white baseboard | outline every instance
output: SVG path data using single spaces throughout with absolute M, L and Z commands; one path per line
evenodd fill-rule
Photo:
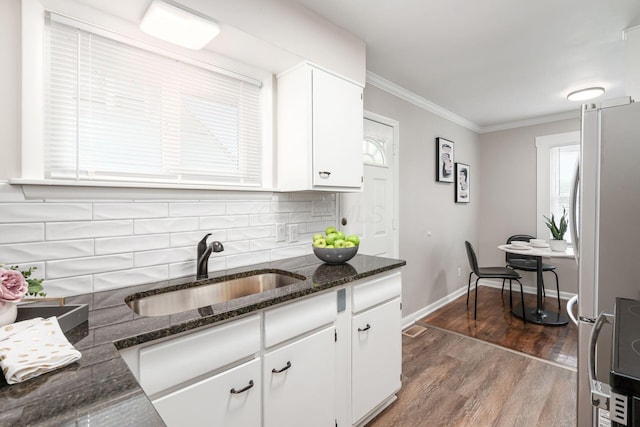
M 425 307 L 407 316 L 402 319 L 402 328 L 403 330 L 413 325 L 417 320 L 426 316 L 466 293 L 467 286 L 465 286 Z M 478 285 L 501 289 L 502 287 L 502 281 L 496 281 L 481 279 Z M 536 288 L 531 286 L 523 286 L 523 292 L 530 294 L 536 294 Z M 560 298 L 568 300 L 576 294 L 560 291 Z M 546 293 L 547 297 L 557 297 L 557 292 L 554 290 L 546 289 Z M 519 286 L 516 282 L 512 287 L 514 291 L 519 292 Z

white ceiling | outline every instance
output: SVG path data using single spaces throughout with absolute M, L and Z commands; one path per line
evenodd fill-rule
M 364 40 L 367 45 L 367 71 L 380 77 L 470 122 L 470 127 L 483 131 L 529 122 L 552 120 L 577 114 L 580 106 L 565 99 L 570 91 L 589 86 L 604 86 L 607 92 L 603 99 L 625 96 L 625 46 L 622 37 L 623 30 L 640 24 L 640 0 L 483 0 L 287 0 L 299 3 Z

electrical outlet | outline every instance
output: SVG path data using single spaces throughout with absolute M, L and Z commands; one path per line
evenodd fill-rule
M 289 242 L 297 242 L 298 240 L 298 224 L 293 224 L 289 225 Z
M 462 276 L 462 267 L 460 266 L 458 266 L 457 272 L 457 276 L 460 277 Z
M 284 242 L 285 240 L 285 224 L 283 223 L 277 223 L 276 226 L 276 242 Z

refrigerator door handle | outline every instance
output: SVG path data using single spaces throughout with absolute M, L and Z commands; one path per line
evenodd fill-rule
M 606 324 L 613 325 L 614 317 L 613 315 L 602 312 L 598 317 L 591 332 L 589 343 L 588 364 L 589 383 L 591 387 L 591 392 L 592 406 L 609 411 L 609 407 L 611 392 L 609 384 L 603 383 L 597 380 L 596 373 L 595 359 L 596 353 L 597 341 L 602 328 Z
M 571 189 L 571 193 L 570 220 L 570 230 L 576 262 L 579 263 L 579 240 L 577 220 L 577 208 L 579 187 L 580 167 L 579 161 L 576 167 L 576 171 Z
M 572 322 L 577 326 L 579 322 L 577 318 L 575 316 L 573 312 L 573 307 L 577 304 L 578 300 L 578 295 L 575 295 L 571 298 L 570 298 L 566 305 L 566 307 L 567 313 Z

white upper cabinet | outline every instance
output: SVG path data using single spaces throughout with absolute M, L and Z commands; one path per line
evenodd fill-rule
M 282 191 L 322 190 L 331 191 L 359 191 L 362 187 L 363 166 L 362 155 L 363 121 L 363 89 L 353 82 L 307 63 L 303 63 L 291 70 L 278 76 L 277 89 L 277 120 L 278 124 L 277 147 L 277 188 Z

